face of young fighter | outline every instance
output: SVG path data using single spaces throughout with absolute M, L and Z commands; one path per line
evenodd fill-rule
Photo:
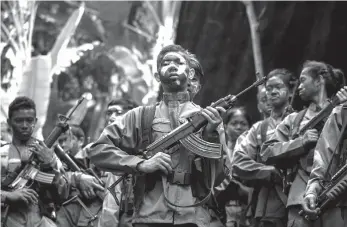
M 184 57 L 180 53 L 174 52 L 168 52 L 163 58 L 160 64 L 158 75 L 156 77 L 161 83 L 163 87 L 164 92 L 174 92 L 185 91 L 187 88 L 188 79 L 192 79 L 194 72 L 190 68 L 188 63 Z
M 112 105 L 108 107 L 106 113 L 106 120 L 107 124 L 110 124 L 115 121 L 116 118 L 121 115 L 127 112 L 127 110 L 125 110 L 123 106 L 119 105 Z
M 13 133 L 13 137 L 14 137 L 22 141 L 26 141 L 30 139 L 32 135 L 37 121 L 35 109 L 20 109 L 14 111 L 10 119 L 8 119 L 8 123 L 11 127 Z
M 313 97 L 319 93 L 320 86 L 319 88 L 318 84 L 318 80 L 314 80 L 310 74 L 309 68 L 304 68 L 301 73 L 299 80 L 300 84 L 298 88 L 299 94 L 301 99 L 305 101 L 311 101 Z
M 236 140 L 242 133 L 249 129 L 249 125 L 247 120 L 244 115 L 242 111 L 238 110 L 237 110 L 234 115 L 230 118 L 229 122 L 225 125 L 226 133 L 232 140 Z
M 68 131 L 62 134 L 58 139 L 58 143 L 63 149 L 63 150 L 68 152 L 73 156 L 75 156 L 80 149 L 82 148 L 83 142 L 84 141 L 80 140 L 74 135 L 72 133 L 69 129 Z
M 280 76 L 272 76 L 266 83 L 266 91 L 267 99 L 270 105 L 274 107 L 278 107 L 282 106 L 288 101 L 289 97 L 289 91 L 287 87 L 283 81 Z

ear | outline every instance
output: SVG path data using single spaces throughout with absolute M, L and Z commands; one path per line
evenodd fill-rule
M 325 80 L 322 75 L 319 75 L 319 79 L 318 77 L 316 81 L 315 79 L 315 83 L 318 85 L 324 85 L 325 84 Z
M 194 78 L 195 72 L 196 71 L 192 68 L 189 68 L 188 76 L 188 80 L 189 78 L 190 80 Z
M 156 72 L 155 71 L 154 76 L 157 82 L 160 82 L 160 77 L 158 72 Z
M 83 146 L 84 142 L 85 142 L 85 138 L 83 137 L 82 137 L 78 139 L 78 144 L 79 146 Z

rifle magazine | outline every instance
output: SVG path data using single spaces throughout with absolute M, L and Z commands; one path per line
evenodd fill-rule
M 188 150 L 197 155 L 208 158 L 213 159 L 220 159 L 221 157 L 221 144 L 212 143 L 204 140 L 199 137 L 195 134 L 192 134 L 181 140 L 180 141 L 183 146 Z
M 55 174 L 45 173 L 41 171 L 38 171 L 36 175 L 35 180 L 41 183 L 50 184 L 52 184 L 54 180 L 55 176 Z

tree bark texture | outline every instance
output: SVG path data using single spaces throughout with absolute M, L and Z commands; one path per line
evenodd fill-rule
M 250 29 L 244 4 L 238 1 L 222 2 L 208 2 L 183 1 L 177 31 L 176 43 L 196 54 L 204 69 L 205 75 L 205 83 L 199 94 L 195 97 L 195 101 L 202 106 L 207 106 L 212 102 L 228 94 L 236 94 L 255 81 L 255 74 Z M 264 70 L 265 75 L 275 68 L 286 68 L 292 71 L 295 75 L 299 76 L 304 60 L 312 60 L 325 61 L 347 73 L 346 55 L 347 51 L 347 2 L 276 2 L 254 2 L 255 9 L 259 17 L 259 29 Z M 256 104 L 256 89 L 240 99 L 240 103 L 245 105 L 254 119 L 259 119 Z M 299 102 L 296 107 L 299 108 Z

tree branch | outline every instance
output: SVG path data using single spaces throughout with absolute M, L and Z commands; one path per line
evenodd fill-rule
M 13 38 L 9 31 L 3 23 L 1 23 L 1 29 L 3 33 L 7 36 L 8 40 L 11 44 L 14 50 L 15 50 L 15 54 L 18 54 L 20 51 L 20 49 L 16 42 Z
M 146 4 L 148 9 L 150 10 L 158 26 L 164 26 L 162 21 L 160 20 L 158 15 L 156 11 L 154 9 L 152 5 L 149 1 L 145 1 Z

